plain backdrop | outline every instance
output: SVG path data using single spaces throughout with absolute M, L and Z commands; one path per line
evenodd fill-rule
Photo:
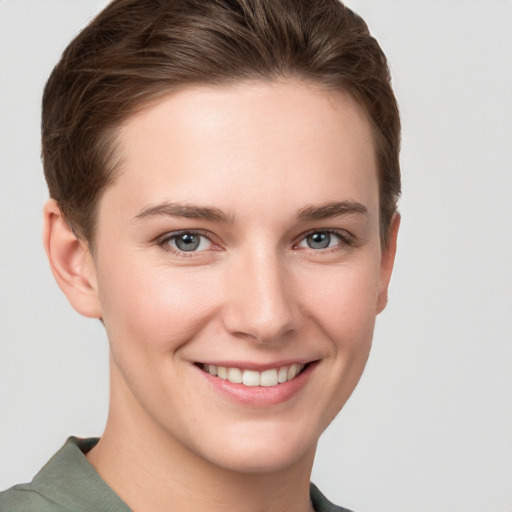
M 400 207 L 403 217 L 397 261 L 388 308 L 378 319 L 372 356 L 358 389 L 320 441 L 313 479 L 332 501 L 361 512 L 512 512 L 512 2 L 503 0 L 353 0 L 346 3 L 362 15 L 388 55 L 403 119 L 403 197 Z M 80 318 L 70 307 L 51 277 L 41 244 L 41 208 L 47 196 L 39 153 L 40 97 L 45 80 L 66 44 L 105 2 L 96 0 L 0 0 L 0 490 L 30 479 L 70 435 L 100 436 L 107 413 L 107 342 L 100 322 Z

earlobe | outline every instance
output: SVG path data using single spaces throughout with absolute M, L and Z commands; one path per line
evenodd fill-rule
M 74 309 L 84 316 L 94 318 L 102 318 L 101 310 L 97 287 L 95 267 L 87 242 L 77 238 L 65 220 L 59 207 L 55 200 L 49 199 L 45 205 L 43 211 L 44 220 L 43 235 L 43 242 L 53 275 L 59 286 Z
M 390 228 L 388 245 L 383 249 L 381 258 L 380 279 L 379 293 L 377 303 L 377 314 L 383 311 L 387 304 L 388 298 L 388 290 L 394 263 L 396 253 L 398 232 L 401 218 L 398 212 L 394 214 L 391 223 Z

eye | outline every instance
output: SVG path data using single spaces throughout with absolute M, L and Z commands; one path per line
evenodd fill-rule
M 183 232 L 174 233 L 167 235 L 160 240 L 159 243 L 165 250 L 173 250 L 179 252 L 198 252 L 207 250 L 212 248 L 213 244 L 208 237 L 200 233 L 192 231 L 181 231 Z
M 318 250 L 333 248 L 342 245 L 350 245 L 349 237 L 337 232 L 325 230 L 323 231 L 317 231 L 307 234 L 297 245 L 297 247 Z

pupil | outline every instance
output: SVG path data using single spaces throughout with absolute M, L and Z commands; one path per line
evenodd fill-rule
M 185 251 L 192 251 L 196 249 L 199 245 L 200 240 L 196 235 L 188 234 L 183 234 L 176 239 L 176 244 L 179 249 Z
M 307 237 L 307 241 L 310 248 L 319 249 L 323 249 L 329 247 L 330 243 L 330 233 L 322 232 L 312 234 Z

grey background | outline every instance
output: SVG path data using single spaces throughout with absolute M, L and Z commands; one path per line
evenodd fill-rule
M 351 400 L 321 440 L 313 479 L 333 501 L 362 512 L 508 512 L 512 511 L 512 159 L 512 2 L 505 0 L 354 0 L 346 2 L 366 19 L 390 59 L 404 126 L 402 161 L 405 189 L 400 207 L 403 218 L 396 269 L 387 310 L 379 317 L 372 355 L 363 379 Z M 0 0 L 0 490 L 30 478 L 70 435 L 101 435 L 107 412 L 107 345 L 101 324 L 77 316 L 54 283 L 41 246 L 41 207 L 47 196 L 39 155 L 39 103 L 44 82 L 67 42 L 105 2 L 97 0 Z

